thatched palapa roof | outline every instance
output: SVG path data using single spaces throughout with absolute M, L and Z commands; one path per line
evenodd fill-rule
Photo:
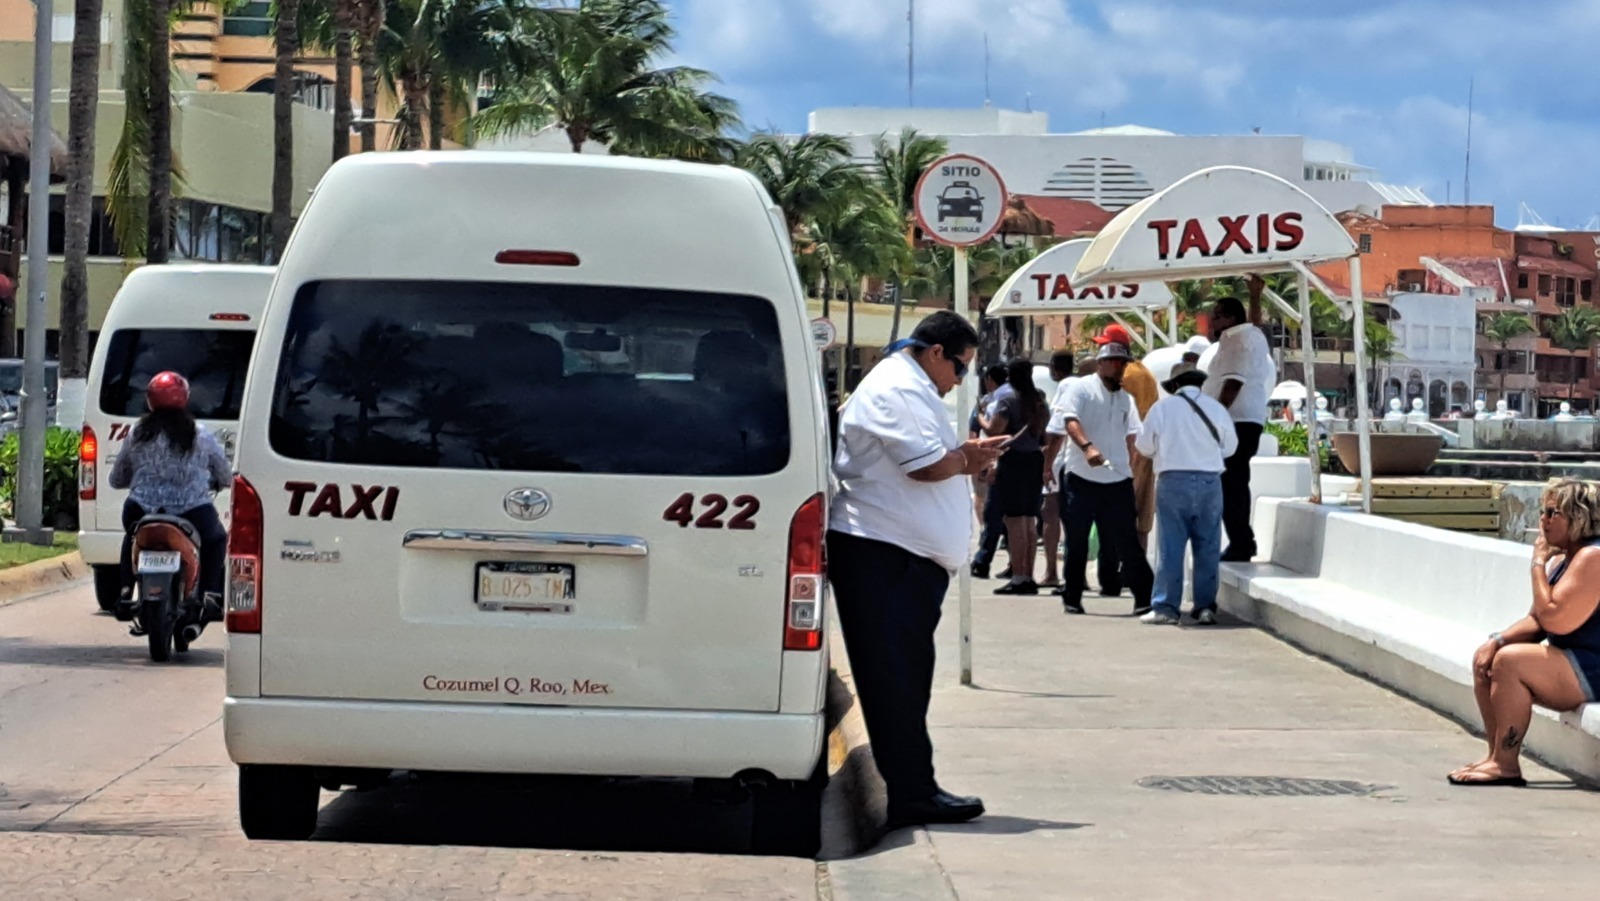
M 0 156 L 28 158 L 31 154 L 32 132 L 32 111 L 15 93 L 0 85 Z M 50 154 L 52 180 L 64 180 L 68 159 L 66 145 L 60 137 L 52 130 Z

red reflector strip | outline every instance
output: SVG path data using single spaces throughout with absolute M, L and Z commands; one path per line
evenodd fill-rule
M 213 321 L 248 322 L 251 318 L 248 314 L 238 313 L 212 313 L 209 318 Z
M 576 254 L 560 251 L 522 250 L 502 250 L 495 257 L 496 263 L 506 265 L 524 265 L 574 267 L 580 265 L 580 261 Z

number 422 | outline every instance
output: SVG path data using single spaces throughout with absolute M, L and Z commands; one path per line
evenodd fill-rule
M 664 511 L 663 520 L 675 522 L 681 527 L 687 527 L 692 523 L 696 528 L 750 530 L 756 529 L 755 516 L 760 508 L 759 499 L 749 495 L 742 495 L 732 500 L 732 506 L 738 509 L 725 525 L 721 517 L 729 510 L 730 502 L 723 495 L 709 494 L 700 498 L 700 503 L 706 508 L 697 518 L 694 514 L 695 496 L 691 493 L 683 493 Z

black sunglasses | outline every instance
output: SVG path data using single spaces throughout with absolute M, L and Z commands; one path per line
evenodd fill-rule
M 958 357 L 954 356 L 945 357 L 952 363 L 955 376 L 958 380 L 965 378 L 969 371 L 968 364 Z M 892 350 L 902 347 L 912 347 L 925 350 L 933 346 L 925 342 L 913 339 L 905 339 L 887 349 Z

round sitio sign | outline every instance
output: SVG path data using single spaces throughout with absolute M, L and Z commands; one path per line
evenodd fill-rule
M 966 154 L 951 154 L 931 163 L 919 180 L 915 194 L 915 215 L 924 235 L 930 239 L 950 246 L 969 246 L 989 240 L 999 229 L 1005 214 L 1008 196 L 1003 180 L 996 169 L 985 160 Z
M 818 351 L 825 351 L 835 346 L 837 339 L 837 329 L 829 318 L 819 317 L 811 320 L 810 324 L 813 343 Z

